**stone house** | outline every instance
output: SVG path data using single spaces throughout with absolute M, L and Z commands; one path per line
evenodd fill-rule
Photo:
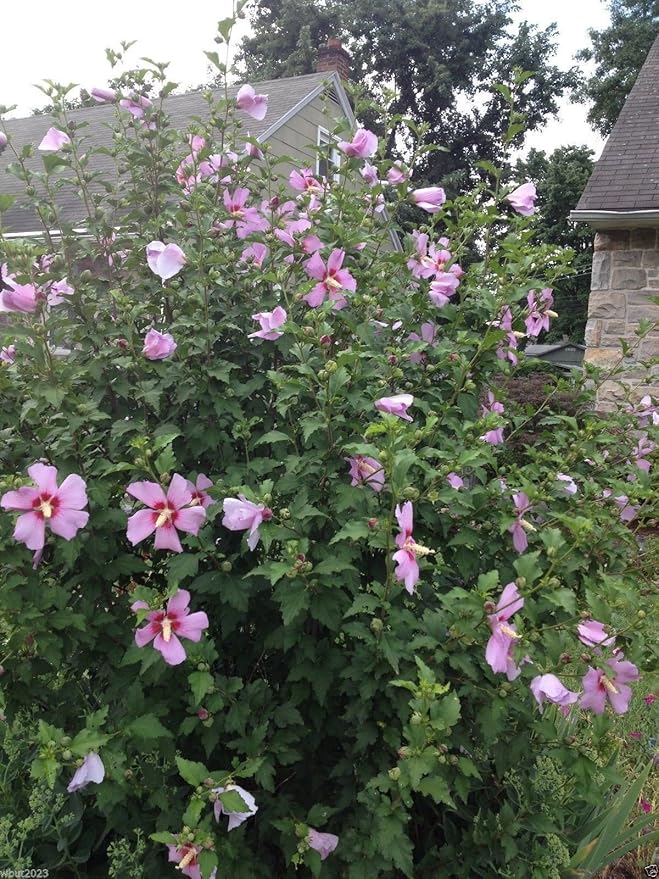
M 596 231 L 586 334 L 586 362 L 608 369 L 623 363 L 624 373 L 613 381 L 605 381 L 599 391 L 598 406 L 604 410 L 612 408 L 631 386 L 635 397 L 648 393 L 659 396 L 659 367 L 651 362 L 659 356 L 659 306 L 653 299 L 659 296 L 659 39 L 658 35 L 627 99 L 575 210 L 569 216 L 574 221 L 587 223 Z M 641 341 L 636 334 L 641 321 L 652 321 L 655 327 Z M 630 347 L 623 360 L 621 338 Z

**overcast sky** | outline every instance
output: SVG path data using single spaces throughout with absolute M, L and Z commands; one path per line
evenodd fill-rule
M 172 0 L 116 0 L 103 4 L 73 0 L 26 0 L 9 3 L 2 3 L 2 48 L 0 52 L 0 104 L 18 105 L 14 115 L 25 115 L 47 102 L 33 84 L 47 78 L 62 82 L 76 82 L 88 88 L 105 84 L 111 73 L 105 57 L 105 48 L 118 48 L 120 40 L 138 40 L 131 57 L 148 56 L 158 61 L 170 60 L 169 78 L 187 86 L 196 86 L 207 78 L 207 61 L 202 50 L 217 49 L 213 42 L 217 20 L 231 14 L 232 0 L 206 0 L 188 7 Z M 542 26 L 556 22 L 559 30 L 559 53 L 556 60 L 560 66 L 570 67 L 575 51 L 588 44 L 587 28 L 604 26 L 608 20 L 605 0 L 520 0 L 521 16 Z M 562 144 L 589 143 L 598 153 L 602 143 L 585 122 L 586 108 L 564 102 L 559 119 L 550 121 L 542 132 L 529 136 L 529 144 L 548 151 Z M 238 36 L 247 30 L 243 23 Z

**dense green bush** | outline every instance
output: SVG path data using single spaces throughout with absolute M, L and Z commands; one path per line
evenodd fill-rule
M 94 174 L 84 115 L 58 111 L 54 126 L 71 140 L 44 155 L 44 172 L 29 171 L 27 149 L 11 164 L 48 228 L 64 231 L 38 248 L 0 240 L 5 259 L 3 304 L 11 313 L 0 376 L 2 480 L 0 622 L 3 697 L 0 868 L 48 868 L 54 876 L 167 876 L 167 844 L 190 876 L 275 877 L 310 874 L 331 877 L 562 877 L 585 837 L 584 817 L 620 779 L 602 744 L 617 718 L 600 698 L 625 711 L 626 688 L 652 656 L 634 570 L 636 525 L 651 516 L 652 491 L 639 436 L 654 430 L 651 400 L 603 421 L 592 412 L 592 390 L 570 385 L 571 411 L 507 399 L 518 335 L 551 319 L 549 289 L 566 268 L 561 253 L 528 246 L 531 221 L 515 213 L 498 186 L 444 206 L 438 189 L 416 195 L 418 230 L 450 255 L 424 253 L 424 238 L 400 235 L 404 250 L 393 248 L 381 194 L 392 218 L 414 188 L 413 180 L 383 184 L 389 165 L 369 156 L 373 141 L 361 134 L 334 179 L 325 185 L 300 169 L 293 194 L 265 145 L 249 154 L 233 102 L 209 100 L 208 116 L 180 133 L 167 124 L 165 74 L 155 66 L 126 80 L 150 88 L 152 107 L 127 90 L 117 112 L 116 181 Z M 80 193 L 82 237 L 59 218 L 55 194 L 71 187 Z M 468 253 L 480 254 L 463 275 L 453 268 Z M 66 90 L 52 87 L 50 96 L 61 109 Z M 159 632 L 155 644 L 134 632 Z

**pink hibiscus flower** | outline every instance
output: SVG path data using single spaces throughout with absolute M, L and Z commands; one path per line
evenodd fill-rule
M 622 654 L 618 654 L 620 658 L 609 659 L 607 664 L 612 670 L 605 674 L 603 670 L 590 667 L 582 680 L 584 691 L 579 703 L 581 709 L 588 709 L 597 714 L 603 714 L 608 700 L 615 714 L 624 714 L 628 709 L 632 696 L 632 690 L 627 684 L 639 679 L 639 670 L 632 662 L 622 660 Z
M 159 483 L 144 481 L 133 483 L 127 487 L 126 492 L 150 508 L 136 512 L 128 519 L 127 538 L 134 546 L 156 531 L 154 545 L 156 549 L 169 549 L 175 552 L 183 552 L 178 534 L 179 530 L 196 536 L 206 517 L 205 509 L 200 505 L 191 506 L 193 496 L 188 486 L 188 481 L 178 474 L 174 474 L 166 495 Z
M 45 542 L 46 524 L 52 532 L 68 541 L 75 537 L 77 531 L 87 524 L 90 515 L 82 509 L 87 505 L 86 484 L 80 476 L 71 473 L 58 488 L 57 481 L 58 472 L 57 467 L 36 463 L 28 467 L 28 473 L 36 485 L 36 488 L 27 486 L 5 493 L 0 500 L 0 506 L 6 510 L 23 511 L 23 515 L 19 516 L 15 524 L 14 538 L 38 553 L 44 548 Z
M 313 308 L 319 307 L 324 301 L 326 296 L 334 303 L 333 308 L 338 311 L 347 305 L 347 300 L 342 291 L 355 292 L 356 288 L 356 280 L 347 270 L 342 268 L 345 255 L 345 251 L 335 248 L 330 255 L 326 266 L 318 252 L 317 252 L 302 264 L 307 275 L 319 281 L 308 294 L 302 298 Z
M 404 581 L 406 590 L 412 595 L 415 590 L 415 586 L 419 579 L 419 568 L 416 556 L 422 556 L 433 554 L 433 550 L 416 543 L 413 536 L 413 504 L 408 500 L 402 507 L 397 504 L 395 511 L 400 531 L 394 540 L 400 549 L 391 556 L 397 564 L 395 575 L 397 580 Z
M 135 631 L 135 641 L 138 647 L 142 648 L 152 641 L 154 648 L 160 652 L 167 664 L 178 665 L 186 659 L 186 651 L 179 639 L 182 638 L 196 642 L 200 641 L 203 630 L 210 626 L 206 612 L 189 613 L 190 593 L 185 590 L 178 590 L 168 601 L 166 610 L 149 611 L 146 616 L 147 625 Z M 132 610 L 146 609 L 146 602 L 134 602 Z
M 521 672 L 520 668 L 516 666 L 512 654 L 512 646 L 520 637 L 514 626 L 507 624 L 511 617 L 524 606 L 524 599 L 519 595 L 516 583 L 510 582 L 503 590 L 496 607 L 495 613 L 487 615 L 491 630 L 491 635 L 487 645 L 485 657 L 493 672 L 498 673 L 505 673 L 510 681 L 515 680 Z

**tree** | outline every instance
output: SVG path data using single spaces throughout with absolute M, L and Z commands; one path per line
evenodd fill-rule
M 577 94 L 579 100 L 593 102 L 588 114 L 588 120 L 595 129 L 605 136 L 609 134 L 633 85 L 650 48 L 657 34 L 657 19 L 659 15 L 659 0 L 610 0 L 611 25 L 600 31 L 593 29 L 589 30 L 592 46 L 579 52 L 577 58 L 586 61 L 595 61 L 596 66 L 593 76 L 587 79 Z
M 562 278 L 557 282 L 555 290 L 556 311 L 560 315 L 554 322 L 549 333 L 544 337 L 545 341 L 557 340 L 566 335 L 575 342 L 583 341 L 590 287 L 590 270 L 592 258 L 592 232 L 585 226 L 571 224 L 568 219 L 569 212 L 574 208 L 593 169 L 593 151 L 586 146 L 566 146 L 556 149 L 548 157 L 545 152 L 532 149 L 524 160 L 518 161 L 516 168 L 516 178 L 534 180 L 538 191 L 538 214 L 535 221 L 533 239 L 536 243 L 549 244 L 571 248 L 575 254 L 572 264 L 573 274 Z
M 517 110 L 526 114 L 527 129 L 539 128 L 548 114 L 557 111 L 556 99 L 576 83 L 575 71 L 562 71 L 547 62 L 554 50 L 555 29 L 540 30 L 524 22 L 513 36 L 510 32 L 512 0 L 490 0 L 480 5 L 471 0 L 256 0 L 251 19 L 254 34 L 243 41 L 239 58 L 245 77 L 254 79 L 312 72 L 316 49 L 330 36 L 340 36 L 353 57 L 353 78 L 385 111 L 380 118 L 368 117 L 369 124 L 382 132 L 391 117 L 405 117 L 426 127 L 424 142 L 440 144 L 445 150 L 431 152 L 414 169 L 433 183 L 440 180 L 453 192 L 466 188 L 477 160 L 501 158 L 500 141 L 505 115 L 502 96 L 490 91 L 492 82 L 512 83 L 515 67 L 534 71 L 534 76 L 520 94 Z M 388 137 L 388 155 L 405 154 L 410 145 L 409 133 L 404 124 L 397 124 Z

